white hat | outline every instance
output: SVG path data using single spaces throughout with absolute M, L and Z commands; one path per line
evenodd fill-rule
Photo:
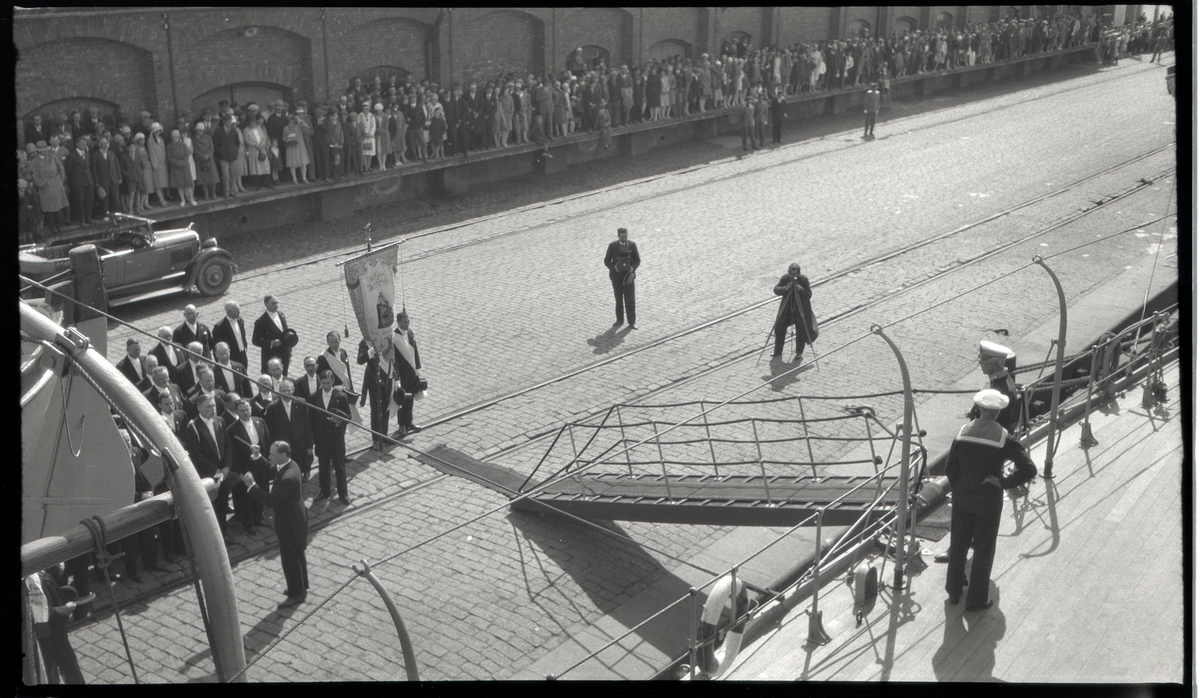
M 999 358 L 1003 359 L 1014 358 L 1015 354 L 1011 349 L 997 343 L 986 340 L 981 340 L 979 344 L 981 356 Z
M 994 389 L 989 388 L 980 391 L 974 395 L 973 403 L 981 409 L 994 410 L 1000 410 L 1007 407 L 1009 403 L 1009 397 Z

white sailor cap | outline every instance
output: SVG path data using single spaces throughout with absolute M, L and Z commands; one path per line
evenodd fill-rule
M 981 409 L 994 410 L 1000 410 L 1007 407 L 1009 403 L 1009 397 L 994 389 L 989 388 L 980 391 L 974 395 L 973 403 Z
M 1015 357 L 1015 353 L 1009 348 L 994 342 L 982 339 L 979 343 L 981 357 L 992 357 L 1006 359 Z

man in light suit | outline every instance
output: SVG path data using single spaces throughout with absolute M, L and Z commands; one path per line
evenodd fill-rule
M 281 395 L 267 407 L 265 420 L 269 431 L 275 440 L 281 440 L 293 445 L 303 482 L 308 482 L 314 454 L 314 448 L 312 420 L 313 414 L 308 408 L 306 400 L 299 400 L 295 394 L 295 385 L 291 378 L 285 378 L 281 386 Z
M 229 346 L 231 360 L 244 366 L 249 366 L 247 350 L 248 344 L 244 320 L 240 318 L 240 305 L 234 301 L 228 301 L 225 305 L 226 315 L 212 327 L 212 338 L 214 342 L 224 342 Z
M 280 559 L 287 585 L 286 598 L 279 607 L 292 607 L 304 602 L 309 585 L 305 552 L 308 530 L 306 509 L 303 503 L 301 474 L 298 466 L 291 458 L 291 447 L 286 441 L 277 441 L 270 446 L 269 459 L 274 471 L 269 491 L 258 485 L 251 473 L 243 475 L 242 482 L 247 487 L 249 496 L 270 506 L 274 512 L 274 524 L 279 542 Z
M 331 370 L 320 374 L 320 390 L 309 399 L 309 404 L 316 409 L 312 417 L 315 451 L 319 464 L 319 474 L 320 495 L 313 501 L 320 501 L 330 497 L 330 469 L 334 471 L 339 498 L 342 503 L 347 505 L 351 502 L 348 497 L 345 468 L 345 435 L 346 425 L 350 417 L 349 403 L 344 391 L 340 388 L 335 389 Z
M 271 358 L 279 358 L 286 375 L 291 355 L 291 347 L 287 346 L 285 340 L 289 327 L 283 312 L 278 309 L 278 300 L 272 295 L 268 294 L 264 299 L 265 311 L 254 323 L 252 339 L 252 343 L 261 349 L 261 372 L 266 373 Z
M 202 349 L 202 355 L 206 358 L 210 358 L 213 341 L 211 332 L 207 325 L 198 321 L 198 311 L 194 305 L 188 304 L 184 309 L 184 322 L 174 329 L 172 339 L 175 343 L 186 346 L 198 341 Z
M 219 527 L 224 537 L 226 531 L 225 514 L 228 506 L 231 482 L 226 481 L 231 470 L 232 464 L 231 452 L 228 443 L 223 420 L 217 418 L 215 400 L 212 395 L 205 395 L 198 404 L 198 416 L 192 420 L 184 430 L 183 444 L 200 478 L 210 478 L 219 479 L 219 489 L 213 505 Z

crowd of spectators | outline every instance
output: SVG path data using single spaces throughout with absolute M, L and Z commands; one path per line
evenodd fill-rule
M 94 107 L 87 115 L 59 113 L 49 125 L 37 114 L 25 129 L 25 151 L 18 152 L 21 200 L 20 230 L 23 241 L 42 239 L 45 229 L 57 234 L 66 224 L 85 225 L 108 212 L 140 213 L 167 206 L 196 206 L 198 200 L 235 197 L 248 191 L 343 178 L 484 150 L 537 142 L 547 158 L 546 143 L 581 131 L 600 132 L 605 147 L 611 147 L 611 128 L 680 117 L 711 110 L 739 108 L 762 99 L 879 84 L 886 98 L 891 78 L 949 70 L 1093 44 L 1104 62 L 1174 44 L 1171 17 L 1103 29 L 1098 16 L 1059 15 L 1050 18 L 1002 20 L 956 28 L 904 31 L 885 38 L 869 36 L 758 48 L 739 40 L 725 40 L 718 55 L 703 54 L 693 59 L 678 55 L 634 65 L 608 66 L 604 59 L 585 60 L 582 49 L 573 50 L 562 73 L 508 75 L 449 87 L 410 76 L 355 80 L 331 103 L 221 103 L 179 117 L 169 131 L 145 110 L 135 122 L 106 123 Z

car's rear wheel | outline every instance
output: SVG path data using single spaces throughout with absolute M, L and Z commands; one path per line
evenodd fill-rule
M 206 296 L 215 296 L 223 294 L 230 285 L 232 278 L 232 266 L 229 261 L 221 257 L 211 257 L 201 265 L 196 281 L 196 286 L 201 293 Z

